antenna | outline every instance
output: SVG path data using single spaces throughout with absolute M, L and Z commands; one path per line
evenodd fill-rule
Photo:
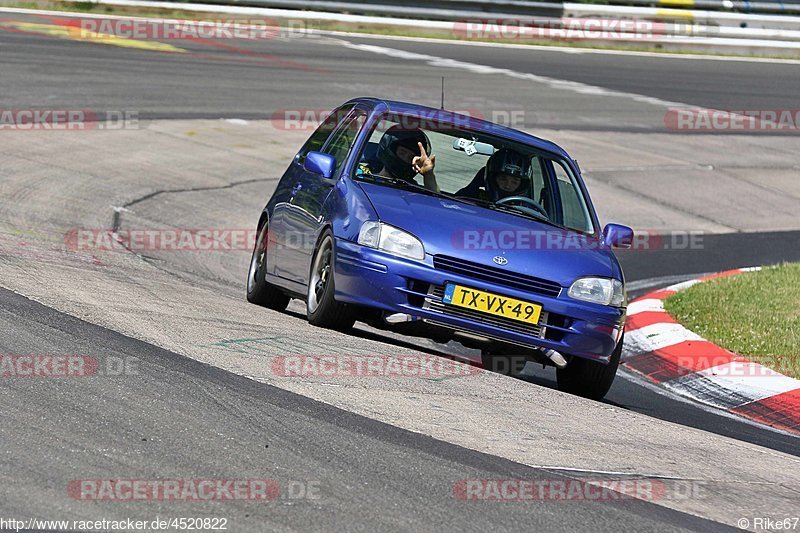
M 441 109 L 444 110 L 445 108 L 445 78 L 443 75 L 442 79 L 441 90 Z

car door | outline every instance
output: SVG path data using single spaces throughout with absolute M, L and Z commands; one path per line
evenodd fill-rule
M 355 108 L 339 124 L 333 134 L 329 137 L 321 151 L 334 157 L 336 165 L 331 179 L 325 179 L 318 175 L 303 169 L 297 174 L 297 181 L 292 191 L 292 198 L 284 210 L 285 239 L 284 256 L 280 261 L 289 271 L 284 274 L 291 280 L 305 284 L 309 273 L 309 267 L 321 226 L 324 222 L 323 213 L 323 206 L 335 183 L 341 175 L 347 157 L 360 130 L 366 121 L 367 115 L 364 110 Z
M 563 161 L 548 159 L 543 159 L 546 168 L 551 176 L 550 181 L 551 185 L 548 192 L 555 207 L 554 212 L 556 222 L 568 228 L 585 233 L 595 233 L 593 220 L 581 188 L 576 178 Z
M 337 109 L 325 118 L 296 155 L 277 186 L 275 197 L 277 200 L 271 212 L 269 229 L 270 247 L 271 252 L 268 256 L 267 273 L 284 279 L 298 281 L 293 274 L 290 264 L 293 258 L 293 251 L 287 248 L 296 238 L 289 229 L 289 224 L 294 224 L 293 217 L 295 197 L 300 189 L 306 172 L 303 166 L 306 157 L 309 152 L 322 150 L 328 140 L 339 125 L 349 117 L 354 105 L 348 104 Z M 279 280 L 272 280 L 280 285 L 285 285 Z M 291 215 L 287 220 L 287 211 Z

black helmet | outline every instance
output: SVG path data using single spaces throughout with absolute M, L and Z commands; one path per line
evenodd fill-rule
M 530 170 L 530 159 L 520 153 L 508 148 L 501 148 L 490 157 L 486 165 L 486 172 L 485 177 L 487 190 L 494 201 L 500 198 L 517 195 L 525 195 L 529 192 L 530 182 L 529 172 Z M 520 178 L 520 184 L 514 192 L 501 191 L 496 181 L 497 174 L 501 173 L 515 176 Z
M 404 128 L 399 125 L 395 125 L 388 129 L 383 135 L 379 143 L 377 151 L 377 158 L 392 175 L 401 179 L 410 180 L 414 177 L 415 173 L 410 162 L 401 160 L 396 154 L 397 148 L 401 146 L 405 147 L 418 155 L 420 154 L 418 143 L 422 143 L 425 148 L 426 152 L 430 153 L 430 144 L 428 139 L 424 132 L 417 128 Z

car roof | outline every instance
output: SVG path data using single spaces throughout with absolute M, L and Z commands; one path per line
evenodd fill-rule
M 486 133 L 506 138 L 510 140 L 530 145 L 543 150 L 559 154 L 569 159 L 572 159 L 561 147 L 552 142 L 518 130 L 475 117 L 442 109 L 438 109 L 422 105 L 399 101 L 387 100 L 371 97 L 361 97 L 350 100 L 346 103 L 358 103 L 363 104 L 373 109 L 384 107 L 383 111 L 393 113 L 413 115 L 421 115 L 432 121 L 439 121 L 447 123 L 468 124 L 470 128 L 477 129 Z

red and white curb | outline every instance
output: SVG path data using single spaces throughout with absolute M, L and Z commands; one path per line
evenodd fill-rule
M 685 397 L 779 429 L 800 433 L 800 381 L 784 375 L 709 342 L 681 325 L 664 310 L 664 300 L 679 291 L 708 280 L 760 269 L 756 267 L 726 271 L 676 284 L 650 293 L 631 302 L 628 307 L 623 361 L 626 367 L 642 375 L 649 380 Z

